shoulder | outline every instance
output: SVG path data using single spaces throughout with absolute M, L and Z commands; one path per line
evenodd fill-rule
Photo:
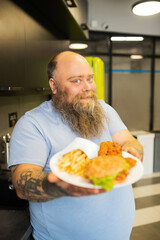
M 57 123 L 58 119 L 57 120 L 57 115 L 54 110 L 52 103 L 52 101 L 46 101 L 44 102 L 35 108 L 29 111 L 28 111 L 19 119 L 14 128 L 14 132 L 18 130 L 21 130 L 32 131 L 37 129 L 40 133 L 44 126 L 48 126 L 47 122 L 51 122 L 55 124 Z
M 110 105 L 108 104 L 103 100 L 99 99 L 98 102 L 99 102 L 103 109 L 107 114 L 107 116 L 110 112 L 111 114 L 116 112 L 114 108 Z
M 51 119 L 56 121 L 57 115 L 57 113 L 55 112 L 51 99 L 50 101 L 46 101 L 40 104 L 40 105 L 33 109 L 29 111 L 28 111 L 22 116 L 20 120 L 23 121 L 28 121 L 36 123 L 37 122 L 43 122 L 48 120 Z
M 103 101 L 104 100 L 99 100 L 99 102 L 104 110 L 106 114 L 108 126 L 109 130 L 111 134 L 112 135 L 118 132 L 127 128 L 121 119 L 119 115 L 115 109 L 111 106 Z
M 29 111 L 26 112 L 24 116 L 32 116 L 30 117 L 34 116 L 33 117 L 37 115 L 43 115 L 43 114 L 48 112 L 48 113 L 53 111 L 53 107 L 51 99 L 50 101 L 46 101 L 42 103 L 38 106 Z

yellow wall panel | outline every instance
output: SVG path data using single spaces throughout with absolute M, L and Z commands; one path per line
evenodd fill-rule
M 105 88 L 104 71 L 104 62 L 98 57 L 92 57 L 88 56 L 90 57 L 85 57 L 88 62 L 92 68 L 93 70 L 94 76 L 94 80 L 96 84 L 97 88 L 97 93 L 98 99 L 102 99 L 105 100 Z

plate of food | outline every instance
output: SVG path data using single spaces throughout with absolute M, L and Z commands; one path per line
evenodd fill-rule
M 139 180 L 143 174 L 143 166 L 140 160 L 132 155 L 126 152 L 122 151 L 122 148 L 116 143 L 108 141 L 102 142 L 99 146 L 91 141 L 85 139 L 77 138 L 62 151 L 58 153 L 52 157 L 50 163 L 50 167 L 53 173 L 59 178 L 64 181 L 76 186 L 88 188 L 103 188 L 107 191 L 109 191 L 113 188 L 122 187 L 127 185 L 132 184 Z

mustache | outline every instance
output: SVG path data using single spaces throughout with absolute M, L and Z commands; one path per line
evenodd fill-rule
M 75 98 L 76 101 L 80 101 L 78 100 L 85 98 L 90 98 L 92 100 L 97 100 L 97 96 L 96 93 L 95 93 L 91 91 L 87 93 L 82 93 L 78 94 Z
M 81 114 L 79 115 L 83 115 L 88 118 L 89 118 L 89 115 L 91 118 L 94 111 L 95 105 L 97 101 L 97 97 L 95 93 L 93 92 L 88 92 L 86 93 L 82 93 L 77 95 L 73 100 L 72 106 L 76 113 Z M 87 98 L 90 99 L 86 102 L 84 103 L 79 101 L 82 99 L 85 99 L 83 98 Z

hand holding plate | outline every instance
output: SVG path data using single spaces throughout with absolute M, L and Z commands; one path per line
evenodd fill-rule
M 90 188 L 76 186 L 68 183 L 64 181 L 59 179 L 56 175 L 53 174 L 55 173 L 50 173 L 48 176 L 48 181 L 51 183 L 55 183 L 62 191 L 67 193 L 67 195 L 75 196 L 79 197 L 81 196 L 92 195 L 102 193 L 106 191 L 104 189 Z

